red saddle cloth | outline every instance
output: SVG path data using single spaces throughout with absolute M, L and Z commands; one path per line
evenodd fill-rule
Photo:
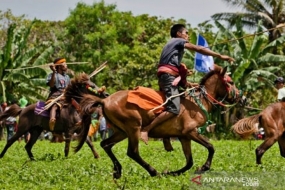
M 127 100 L 130 104 L 131 103 L 138 105 L 141 108 L 146 110 L 150 110 L 154 108 L 159 106 L 165 102 L 165 96 L 163 93 L 163 92 L 152 90 L 154 89 L 138 86 L 135 90 L 131 90 L 129 91 Z M 162 106 L 155 110 L 154 109 L 154 113 L 160 113 L 165 109 L 164 106 Z

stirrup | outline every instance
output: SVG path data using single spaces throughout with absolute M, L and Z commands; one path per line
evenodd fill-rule
M 55 126 L 56 119 L 55 118 L 51 118 L 49 122 L 49 127 L 51 131 L 53 131 Z

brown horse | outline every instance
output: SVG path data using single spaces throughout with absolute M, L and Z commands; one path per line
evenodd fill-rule
M 84 74 L 81 74 L 71 80 L 71 84 L 66 88 L 64 97 L 65 103 L 63 107 L 60 111 L 59 116 L 56 121 L 54 132 L 60 134 L 64 133 L 65 139 L 65 149 L 64 147 L 65 156 L 68 156 L 71 138 L 74 132 L 79 133 L 83 130 L 83 126 L 75 126 L 76 123 L 80 117 L 76 109 L 72 104 L 72 98 L 79 102 L 81 101 L 83 94 L 88 94 L 97 95 L 92 87 L 97 88 L 95 84 L 91 82 L 88 75 Z M 9 147 L 20 137 L 27 132 L 31 134 L 29 142 L 24 146 L 27 152 L 30 159 L 34 161 L 34 157 L 31 151 L 32 148 L 42 131 L 45 130 L 49 131 L 49 116 L 44 116 L 36 114 L 35 113 L 36 104 L 32 104 L 23 109 L 22 109 L 17 105 L 12 106 L 0 116 L 0 121 L 5 119 L 10 116 L 17 117 L 19 114 L 19 120 L 18 129 L 12 138 L 8 141 L 0 155 L 0 158 L 2 158 Z M 89 139 L 87 139 L 86 142 L 91 149 L 93 154 L 95 158 L 99 157 L 98 153 L 95 151 L 94 147 Z M 102 93 L 102 97 L 106 96 Z
M 263 143 L 258 147 L 257 147 L 255 151 L 256 155 L 256 164 L 261 164 L 261 159 L 264 153 L 277 141 L 278 141 L 281 156 L 285 158 L 285 132 L 284 134 L 285 128 L 285 102 L 278 102 L 272 104 L 267 107 L 260 113 L 247 118 L 242 119 L 232 126 L 232 130 L 237 134 L 243 138 L 247 138 L 253 134 L 259 131 L 259 128 L 263 128 L 265 133 L 265 138 Z
M 216 103 L 223 104 L 216 99 L 222 98 L 231 103 L 237 102 L 239 98 L 238 91 L 233 84 L 230 78 L 225 74 L 227 69 L 216 66 L 214 70 L 205 75 L 202 80 L 198 88 L 187 91 L 186 98 L 181 98 L 181 110 L 178 116 L 168 120 L 162 124 L 156 127 L 149 132 L 149 136 L 155 138 L 163 138 L 178 137 L 182 145 L 183 151 L 186 158 L 186 165 L 182 168 L 176 171 L 166 172 L 166 174 L 179 175 L 190 169 L 193 165 L 193 161 L 191 149 L 191 139 L 208 149 L 208 157 L 206 163 L 198 170 L 201 172 L 209 170 L 211 165 L 212 160 L 214 153 L 213 145 L 203 136 L 198 133 L 198 128 L 202 126 L 206 123 L 208 113 Z M 103 100 L 95 96 L 85 95 L 81 103 L 85 131 L 80 137 L 81 139 L 75 151 L 79 151 L 83 144 L 88 132 L 90 120 L 91 109 L 99 104 L 103 106 L 104 116 L 114 131 L 113 135 L 107 139 L 101 142 L 101 146 L 112 160 L 114 172 L 113 177 L 117 179 L 121 177 L 121 171 L 122 167 L 112 151 L 112 146 L 128 137 L 128 146 L 127 155 L 143 167 L 152 176 L 158 175 L 157 171 L 140 157 L 138 145 L 139 141 L 141 128 L 148 125 L 154 117 L 153 111 L 149 110 L 144 110 L 137 105 L 127 101 L 130 90 L 116 92 Z

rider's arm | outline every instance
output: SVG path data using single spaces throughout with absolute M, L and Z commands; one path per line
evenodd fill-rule
M 202 47 L 204 46 L 195 45 L 191 43 L 185 43 L 184 47 L 189 50 L 192 51 L 194 51 L 202 54 L 205 55 L 216 57 L 220 58 L 220 59 L 230 62 L 236 61 L 233 58 L 226 55 L 222 55 L 213 51 L 208 48 Z
M 51 77 L 47 84 L 49 84 L 47 85 L 51 87 L 51 88 L 55 86 L 55 82 L 56 78 L 55 76 L 56 74 L 56 70 L 54 65 L 51 65 L 50 68 L 53 72 L 51 75 Z

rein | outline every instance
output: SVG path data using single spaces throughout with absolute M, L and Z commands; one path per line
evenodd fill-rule
M 198 132 L 199 134 L 203 134 L 205 131 L 207 126 L 214 123 L 210 120 L 209 121 L 209 116 L 208 112 L 198 96 L 202 95 L 203 97 L 213 105 L 215 106 L 217 104 L 219 105 L 227 108 L 230 107 L 230 108 L 236 105 L 237 103 L 232 104 L 230 105 L 226 105 L 223 103 L 222 103 L 225 99 L 227 95 L 221 100 L 223 101 L 219 101 L 213 97 L 209 94 L 207 92 L 205 88 L 205 86 L 200 86 L 196 88 L 200 88 L 201 92 L 197 95 L 195 95 L 196 89 L 194 88 L 188 90 L 188 95 L 194 99 L 197 104 L 203 112 L 204 113 L 206 117 L 206 121 L 204 125 L 198 128 Z M 234 94 L 236 94 L 234 88 Z M 230 93 L 229 89 L 228 92 L 229 93 Z

